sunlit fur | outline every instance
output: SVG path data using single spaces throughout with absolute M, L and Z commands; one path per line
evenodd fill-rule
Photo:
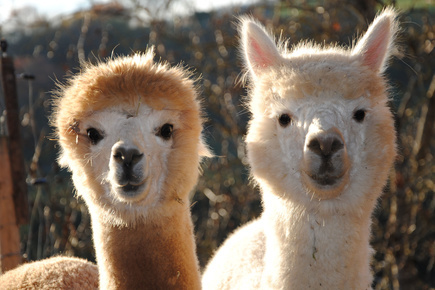
M 6 289 L 10 290 L 15 289 L 40 290 L 65 289 L 74 289 L 93 290 L 98 288 L 98 269 L 96 265 L 83 259 L 68 257 L 56 257 L 42 260 L 26 264 L 7 272 L 0 276 L 0 289 Z
M 183 289 L 200 289 L 199 274 L 190 211 L 189 193 L 197 182 L 200 156 L 209 154 L 201 137 L 202 123 L 200 107 L 195 86 L 190 74 L 185 69 L 153 62 L 154 53 L 150 50 L 144 54 L 116 58 L 94 65 L 88 64 L 64 86 L 60 86 L 53 120 L 62 150 L 60 163 L 72 170 L 73 180 L 79 196 L 83 197 L 91 212 L 94 239 L 100 275 L 100 289 L 137 289 L 145 287 L 152 290 L 157 287 Z M 124 192 L 120 187 L 120 176 L 124 167 L 116 163 L 116 150 L 120 146 L 126 149 L 133 148 L 141 154 L 132 174 L 140 185 L 130 192 Z M 165 124 L 173 125 L 173 134 L 166 139 L 159 135 L 160 129 Z M 87 133 L 89 128 L 97 129 L 103 138 L 93 144 Z
M 236 231 L 215 254 L 203 274 L 203 289 L 370 289 L 372 281 L 370 266 L 372 250 L 369 244 L 372 212 L 385 184 L 396 154 L 394 124 L 392 115 L 388 106 L 388 86 L 383 75 L 390 56 L 394 49 L 394 38 L 397 31 L 396 14 L 392 9 L 385 9 L 375 20 L 366 33 L 351 50 L 337 47 L 322 47 L 306 43 L 297 45 L 288 51 L 281 46 L 277 46 L 261 25 L 251 18 L 243 17 L 240 22 L 241 48 L 249 83 L 249 108 L 252 114 L 246 138 L 247 151 L 253 179 L 261 188 L 264 211 L 261 217 Z M 341 141 L 336 153 L 321 157 L 310 148 L 310 141 L 328 137 Z M 283 113 L 291 116 L 291 123 L 283 126 L 278 120 Z M 364 110 L 365 118 L 360 122 L 353 116 L 359 110 Z M 331 176 L 324 185 L 312 177 L 317 176 Z M 320 168 L 327 165 L 328 171 L 324 172 Z
M 83 261 L 67 264 L 76 272 L 74 279 L 91 279 L 82 289 L 93 288 L 99 283 L 100 289 L 200 289 L 200 276 L 190 212 L 190 202 L 189 195 L 197 181 L 201 156 L 210 155 L 201 138 L 202 122 L 200 104 L 191 74 L 181 67 L 171 67 L 166 64 L 152 62 L 154 55 L 151 48 L 146 53 L 125 57 L 119 57 L 95 64 L 85 64 L 81 72 L 70 78 L 66 85 L 59 85 L 52 122 L 61 147 L 60 164 L 71 171 L 78 195 L 84 199 L 90 211 L 99 277 L 95 267 Z M 51 275 L 64 282 L 51 289 L 72 289 L 68 285 L 74 285 L 69 272 L 55 270 L 66 263 L 68 258 L 55 258 L 24 266 L 15 271 L 30 271 L 47 268 L 57 275 Z M 41 281 L 40 276 L 31 276 L 34 285 L 52 285 L 51 281 Z M 134 152 L 134 162 L 126 162 L 128 154 L 119 155 L 120 152 Z M 172 134 L 162 134 L 161 128 L 166 124 L 170 124 Z M 20 287 L 24 280 L 18 279 L 11 284 Z M 91 127 L 94 133 L 88 134 Z
M 57 93 L 60 97 L 55 103 L 56 110 L 52 122 L 56 126 L 62 152 L 60 159 L 61 165 L 68 167 L 73 173 L 73 177 L 78 194 L 86 200 L 88 206 L 97 205 L 99 217 L 117 225 L 133 224 L 139 220 L 144 220 L 155 212 L 162 214 L 168 210 L 163 207 L 148 208 L 145 204 L 119 201 L 105 189 L 102 176 L 108 169 L 110 154 L 104 154 L 102 150 L 110 149 L 120 134 L 125 132 L 121 127 L 115 128 L 109 127 L 119 125 L 114 119 L 118 113 L 124 122 L 129 115 L 134 117 L 128 120 L 142 120 L 135 125 L 138 131 L 127 134 L 131 141 L 143 147 L 150 146 L 144 138 L 149 138 L 147 134 L 157 139 L 154 130 L 168 121 L 174 122 L 174 136 L 168 149 L 168 163 L 163 171 L 166 177 L 158 190 L 162 201 L 167 200 L 185 199 L 196 182 L 198 174 L 199 153 L 206 151 L 201 139 L 202 124 L 200 107 L 193 81 L 188 72 L 180 67 L 170 67 L 166 64 L 153 63 L 153 52 L 149 52 L 128 57 L 115 58 L 106 63 L 96 65 L 86 64 L 81 73 L 71 78 L 67 86 L 61 86 Z M 107 136 L 97 146 L 91 146 L 86 133 L 87 128 L 94 126 L 101 126 Z M 106 117 L 102 114 L 113 114 Z

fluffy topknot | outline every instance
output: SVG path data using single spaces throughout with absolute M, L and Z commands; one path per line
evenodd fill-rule
M 70 78 L 65 85 L 58 84 L 58 90 L 53 93 L 57 97 L 54 103 L 55 107 L 52 120 L 53 126 L 57 128 L 57 134 L 61 141 L 70 131 L 75 121 L 84 118 L 93 112 L 114 106 L 123 105 L 131 107 L 139 107 L 142 102 L 157 110 L 175 110 L 182 111 L 199 110 L 199 104 L 194 82 L 191 78 L 191 73 L 179 66 L 171 67 L 166 63 L 153 63 L 154 54 L 153 49 L 149 49 L 144 54 L 137 54 L 127 57 L 119 57 L 111 59 L 106 62 L 100 62 L 95 65 L 88 63 L 82 64 L 82 72 Z M 192 107 L 192 103 L 198 106 Z

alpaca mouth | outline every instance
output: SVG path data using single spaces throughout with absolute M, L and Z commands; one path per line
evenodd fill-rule
M 141 185 L 134 185 L 130 183 L 126 184 L 126 185 L 121 187 L 124 192 L 126 192 L 137 191 L 140 186 Z
M 316 174 L 312 174 L 306 173 L 314 182 L 322 186 L 331 186 L 335 184 L 340 180 L 343 175 L 343 174 L 339 176 L 335 176 L 327 174 L 320 174 L 322 175 Z
M 303 171 L 304 181 L 305 179 L 305 185 L 320 199 L 329 199 L 334 198 L 340 196 L 346 185 L 348 181 L 347 171 L 344 171 L 337 175 L 329 174 L 324 174 L 312 173 Z
M 147 178 L 142 181 L 137 183 L 133 182 L 128 182 L 124 184 L 118 184 L 115 188 L 117 193 L 121 196 L 125 198 L 131 198 L 140 196 L 145 192 L 147 191 Z

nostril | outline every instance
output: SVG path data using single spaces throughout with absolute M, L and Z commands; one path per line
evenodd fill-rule
M 123 147 L 118 147 L 113 153 L 113 157 L 116 162 L 121 163 L 127 166 L 136 164 L 137 163 L 142 159 L 143 155 L 144 154 L 140 153 L 137 149 L 126 149 Z
M 341 140 L 334 138 L 332 142 L 331 149 L 331 153 L 334 153 L 342 149 L 343 149 L 344 145 L 341 141 Z
M 118 163 L 122 163 L 124 161 L 125 157 L 125 149 L 123 147 L 119 147 L 113 152 L 113 156 L 114 160 L 118 162 Z
M 315 153 L 320 155 L 322 153 L 321 146 L 321 145 L 318 139 L 316 138 L 310 141 L 307 146 L 309 150 Z
M 134 153 L 133 153 L 131 162 L 134 164 L 138 163 L 142 158 L 143 157 L 143 153 L 141 153 L 138 151 Z
M 330 156 L 335 153 L 344 148 L 344 145 L 342 141 L 336 137 L 325 136 L 318 136 L 312 139 L 311 139 L 307 146 L 308 149 L 314 153 L 318 155 L 324 156 L 326 157 Z

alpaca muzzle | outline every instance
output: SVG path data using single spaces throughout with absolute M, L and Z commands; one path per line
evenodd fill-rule
M 115 191 L 120 197 L 129 199 L 130 198 L 134 198 L 142 194 L 146 188 L 147 180 L 147 163 L 146 156 L 135 146 L 119 140 L 113 147 L 110 162 L 110 170 L 113 177 L 112 180 L 112 186 Z
M 306 138 L 304 153 L 303 164 L 305 178 L 305 182 L 312 191 L 322 199 L 335 197 L 339 195 L 347 181 L 347 174 L 349 170 L 349 160 L 345 141 L 340 131 L 335 127 L 325 130 L 319 130 L 308 134 Z

